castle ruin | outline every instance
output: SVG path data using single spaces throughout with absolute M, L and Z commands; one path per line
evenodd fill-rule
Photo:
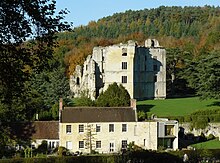
M 144 46 L 140 46 L 135 42 L 130 40 L 127 44 L 122 44 L 113 45 L 105 47 L 93 47 L 93 54 L 88 56 L 84 62 L 83 66 L 77 65 L 74 73 L 70 77 L 70 88 L 74 95 L 74 97 L 79 97 L 83 92 L 87 95 L 92 99 L 97 98 L 101 92 L 106 90 L 110 84 L 115 82 L 124 86 L 130 94 L 131 98 L 138 99 L 162 99 L 166 98 L 166 52 L 164 48 L 160 46 L 158 41 L 154 39 L 147 39 Z

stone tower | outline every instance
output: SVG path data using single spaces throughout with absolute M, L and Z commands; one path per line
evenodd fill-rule
M 166 98 L 166 52 L 164 48 L 160 46 L 158 41 L 154 39 L 149 39 L 145 41 L 145 46 L 140 46 L 135 42 L 130 40 L 127 44 L 120 44 L 104 47 L 93 47 L 93 54 L 88 56 L 86 60 L 82 66 L 77 65 L 75 72 L 70 78 L 70 87 L 75 97 L 79 97 L 81 93 L 86 93 L 90 98 L 95 99 L 99 95 L 101 91 L 105 91 L 109 85 L 115 82 L 124 86 L 128 91 L 131 97 L 137 99 L 162 99 Z

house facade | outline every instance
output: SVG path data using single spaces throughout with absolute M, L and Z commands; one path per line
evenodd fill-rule
M 119 152 L 124 149 L 126 149 L 128 144 L 133 142 L 136 145 L 144 149 L 156 150 L 160 147 L 168 148 L 174 150 L 178 149 L 178 121 L 171 121 L 167 119 L 153 119 L 149 121 L 139 122 L 137 121 L 136 106 L 136 102 L 133 102 L 131 107 L 110 107 L 106 108 L 90 107 L 76 107 L 74 108 L 66 107 L 61 111 L 60 116 L 59 132 L 60 138 L 60 146 L 64 146 L 72 152 L 90 153 L 92 150 L 101 153 L 115 153 Z
M 16 142 L 15 146 L 17 150 L 19 150 L 23 148 L 25 148 L 25 146 L 31 146 L 31 148 L 38 148 L 38 146 L 42 144 L 43 141 L 47 141 L 49 151 L 59 146 L 59 121 L 35 121 L 33 122 L 22 122 L 11 124 L 11 138 L 14 140 L 16 140 Z
M 106 90 L 110 84 L 114 83 L 121 84 L 126 88 L 129 93 L 131 98 L 138 99 L 147 99 L 151 98 L 158 99 L 162 98 L 162 99 L 166 98 L 166 52 L 164 48 L 160 46 L 158 41 L 154 39 L 149 39 L 145 41 L 145 46 L 140 46 L 135 42 L 130 40 L 127 44 L 121 44 L 104 47 L 94 47 L 92 55 L 89 55 L 84 62 L 83 66 L 77 65 L 74 74 L 70 76 L 70 88 L 74 95 L 74 97 L 79 97 L 82 92 L 85 92 L 93 99 L 97 98 L 101 92 Z

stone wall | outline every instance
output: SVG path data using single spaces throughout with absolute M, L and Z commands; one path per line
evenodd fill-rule
M 205 136 L 209 136 L 209 134 L 213 134 L 216 137 L 220 137 L 220 123 L 209 123 L 207 127 L 204 129 L 195 129 L 195 128 L 192 130 L 191 131 L 190 123 L 183 123 L 178 125 L 180 126 L 178 127 L 182 127 L 184 129 L 184 133 L 186 134 L 191 133 L 195 136 L 200 136 L 202 132 Z
M 92 55 L 89 55 L 83 65 L 84 66 L 77 66 L 74 74 L 70 76 L 70 89 L 73 93 L 75 97 L 79 97 L 82 92 L 86 92 L 89 97 L 93 99 L 97 98 L 99 94 L 107 89 L 109 85 L 115 82 L 118 84 L 122 84 L 128 91 L 131 97 L 137 99 L 162 98 L 166 98 L 166 53 L 165 49 L 160 46 L 158 41 L 154 39 L 149 39 L 145 41 L 145 46 L 140 46 L 134 41 L 129 40 L 127 44 L 121 44 L 104 47 L 94 47 Z

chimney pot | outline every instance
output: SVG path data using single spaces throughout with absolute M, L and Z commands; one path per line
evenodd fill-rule
M 59 105 L 59 111 L 62 111 L 63 107 L 63 100 L 64 99 L 60 98 Z

